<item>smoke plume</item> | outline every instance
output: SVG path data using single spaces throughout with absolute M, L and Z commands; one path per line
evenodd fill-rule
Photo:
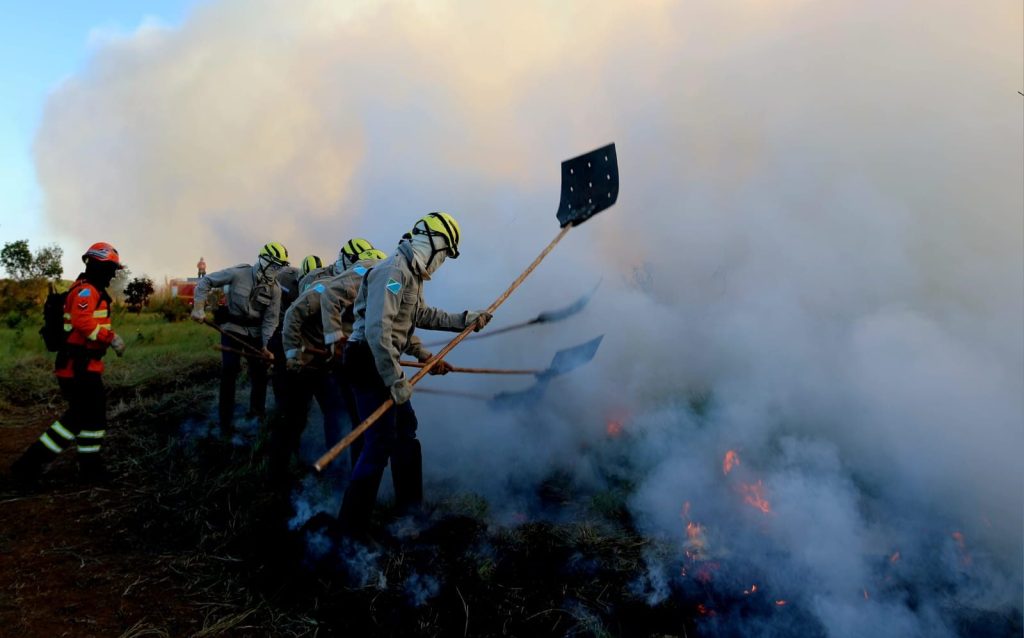
M 488 496 L 497 518 L 530 509 L 535 486 L 555 469 L 569 472 L 579 486 L 600 490 L 613 470 L 627 474 L 636 486 L 628 505 L 644 532 L 723 558 L 797 612 L 759 615 L 753 631 L 787 633 L 798 623 L 830 636 L 945 636 L 966 632 L 949 609 L 1020 609 L 1024 428 L 1024 150 L 1020 3 L 783 1 L 493 3 L 224 0 L 200 5 L 178 29 L 149 25 L 99 43 L 88 65 L 53 91 L 38 135 L 35 152 L 49 220 L 89 243 L 99 236 L 115 244 L 136 273 L 184 274 L 201 254 L 213 270 L 252 259 L 262 242 L 281 240 L 297 259 L 311 252 L 330 258 L 349 236 L 365 236 L 387 251 L 424 212 L 446 209 L 463 224 L 462 257 L 448 261 L 426 288 L 428 302 L 453 310 L 485 307 L 554 235 L 560 160 L 615 140 L 622 182 L 619 204 L 574 231 L 498 314 L 494 326 L 563 306 L 604 279 L 587 311 L 562 324 L 464 345 L 449 358 L 465 365 L 544 366 L 557 349 L 606 334 L 594 363 L 552 383 L 545 398 L 518 412 L 495 412 L 473 401 L 417 396 L 428 489 L 474 490 Z M 671 594 L 680 575 L 671 561 L 653 556 L 636 587 L 653 601 Z M 447 377 L 429 384 L 488 394 L 517 387 L 514 382 Z M 432 596 L 435 574 L 409 587 Z M 741 463 L 726 475 L 721 462 L 731 449 Z M 606 424 L 621 419 L 622 436 L 610 441 Z M 718 617 L 723 632 L 741 620 Z

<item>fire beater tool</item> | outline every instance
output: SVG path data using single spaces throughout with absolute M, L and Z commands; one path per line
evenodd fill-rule
M 494 409 L 509 409 L 540 400 L 546 391 L 548 383 L 556 377 L 567 373 L 580 367 L 593 359 L 603 339 L 602 335 L 583 344 L 562 350 L 556 353 L 549 368 L 537 373 L 537 382 L 524 390 L 512 392 L 503 392 L 491 396 L 480 394 L 430 388 L 423 388 L 415 390 L 435 394 L 446 394 L 463 398 L 482 400 L 488 402 Z
M 558 322 L 577 314 L 584 309 L 600 285 L 600 280 L 591 290 L 568 306 L 556 310 L 544 311 L 532 319 L 468 337 L 467 341 L 487 338 L 539 324 Z M 426 344 L 426 346 L 431 347 L 446 344 L 447 339 Z
M 218 351 L 236 354 L 241 356 L 262 359 L 269 361 L 273 361 L 273 359 L 262 353 L 253 353 L 228 347 L 218 344 L 214 344 L 212 348 Z
M 493 315 L 497 309 L 522 283 L 573 227 L 577 226 L 616 203 L 619 189 L 619 177 L 615 144 L 610 144 L 561 163 L 561 194 L 559 206 L 556 216 L 561 229 L 554 238 L 535 259 L 485 311 Z M 348 434 L 315 462 L 314 467 L 319 472 L 394 405 L 394 400 L 388 399 Z M 414 386 L 441 360 L 473 331 L 476 326 L 469 326 L 456 336 L 427 362 L 409 381 Z
M 551 365 L 545 369 L 508 369 L 453 367 L 452 372 L 480 374 L 525 375 L 534 375 L 540 380 L 545 381 L 573 370 L 588 362 L 594 357 L 604 335 L 602 335 L 583 344 L 558 351 L 553 358 Z M 414 361 L 401 361 L 402 366 L 423 368 L 428 364 Z
M 242 346 L 246 350 L 250 353 L 245 355 L 266 358 L 266 355 L 261 351 L 255 348 L 237 336 L 224 330 L 218 325 L 205 318 L 204 317 L 203 324 L 211 327 L 221 334 L 231 339 Z

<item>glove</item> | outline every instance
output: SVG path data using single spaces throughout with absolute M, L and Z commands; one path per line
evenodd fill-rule
M 492 314 L 482 310 L 480 311 L 465 311 L 464 321 L 467 328 L 471 325 L 475 323 L 474 332 L 478 332 L 487 325 L 492 318 Z
M 123 356 L 126 348 L 126 342 L 118 335 L 116 333 L 110 344 L 110 346 L 115 352 L 118 357 Z
M 198 323 L 203 323 L 205 320 L 205 312 L 204 308 L 200 306 L 195 306 L 190 314 L 190 318 Z
M 396 405 L 401 405 L 407 402 L 411 398 L 412 392 L 412 387 L 407 379 L 403 377 L 390 386 L 390 391 L 391 395 Z
M 453 366 L 449 363 L 447 361 L 441 360 L 429 370 L 428 374 L 433 375 L 445 375 L 453 371 Z
M 300 361 L 297 357 L 286 359 L 286 370 L 293 372 L 298 371 L 302 366 Z

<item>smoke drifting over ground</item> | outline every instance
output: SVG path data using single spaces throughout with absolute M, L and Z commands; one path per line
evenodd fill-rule
M 605 332 L 603 348 L 591 366 L 555 382 L 545 400 L 524 413 L 493 413 L 472 402 L 417 397 L 428 482 L 486 493 L 498 514 L 530 510 L 531 488 L 557 467 L 580 484 L 601 490 L 611 465 L 602 450 L 621 448 L 620 470 L 636 483 L 629 507 L 644 531 L 688 543 L 687 522 L 702 525 L 706 555 L 733 563 L 803 611 L 759 618 L 760 627 L 786 631 L 798 620 L 829 635 L 953 635 L 964 630 L 945 613 L 954 605 L 997 610 L 1020 604 L 1024 407 L 1022 194 L 1021 5 L 1004 3 L 793 2 L 473 3 L 216 2 L 201 6 L 179 30 L 148 26 L 98 44 L 92 63 L 53 93 L 37 141 L 37 165 L 52 221 L 94 242 L 97 223 L 139 274 L 186 273 L 201 253 L 214 269 L 250 259 L 265 240 L 282 240 L 294 254 L 333 255 L 343 238 L 360 234 L 387 248 L 424 212 L 440 208 L 456 214 L 464 230 L 463 257 L 447 263 L 427 289 L 428 301 L 453 310 L 486 306 L 556 232 L 558 161 L 613 140 L 618 144 L 622 186 L 619 205 L 573 232 L 498 316 L 494 326 L 562 306 L 605 278 L 587 312 L 558 327 L 468 344 L 452 356 L 457 363 L 540 367 L 555 350 Z M 653 557 L 646 586 L 654 597 L 680 576 L 671 561 Z M 492 393 L 511 384 L 447 377 L 429 384 Z M 744 502 L 758 483 L 771 513 Z M 727 450 L 737 451 L 742 465 L 725 475 L 721 464 Z M 622 419 L 622 437 L 608 442 L 608 419 Z

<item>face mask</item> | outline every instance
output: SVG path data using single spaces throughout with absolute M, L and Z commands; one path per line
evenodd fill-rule
M 269 283 L 273 282 L 281 268 L 281 265 L 271 261 L 268 257 L 260 255 L 256 268 L 256 273 L 257 279 L 264 283 Z

